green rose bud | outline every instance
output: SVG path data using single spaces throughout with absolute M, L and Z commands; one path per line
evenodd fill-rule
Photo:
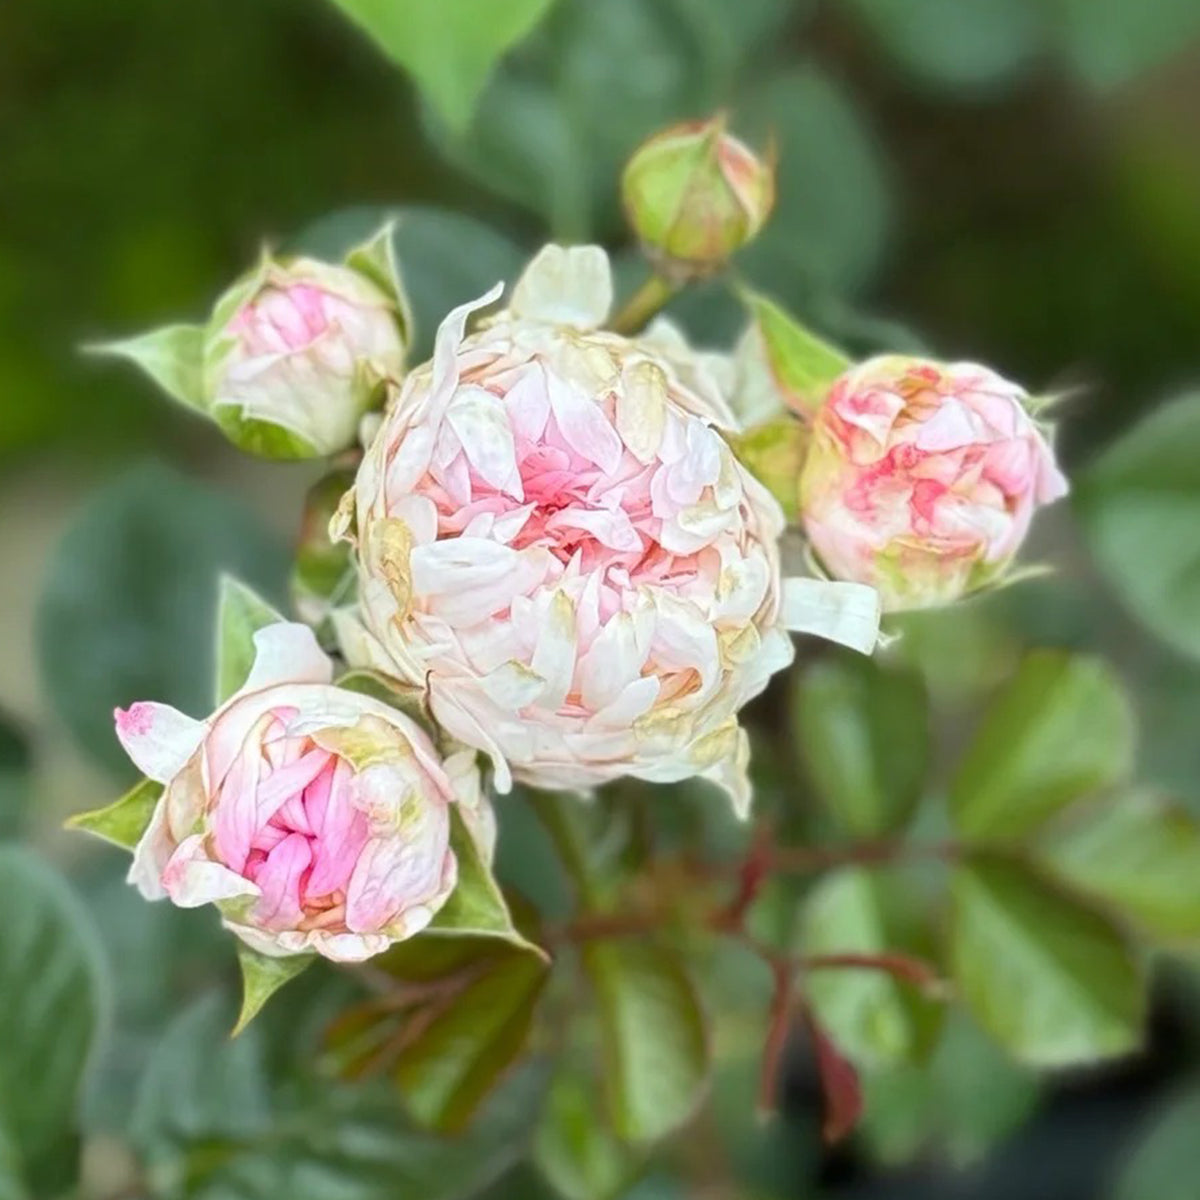
M 251 453 L 275 459 L 299 459 L 335 454 L 354 444 L 362 416 L 382 400 L 386 384 L 402 375 L 412 320 L 392 254 L 390 226 L 335 265 L 304 257 L 279 259 L 270 255 L 219 299 L 206 326 L 175 325 L 103 349 L 129 357 L 140 365 L 175 398 L 211 418 L 236 445 Z
M 754 238 L 772 210 L 775 188 L 773 167 L 725 130 L 724 117 L 718 116 L 706 121 L 688 122 L 664 130 L 643 143 L 628 162 L 622 178 L 622 196 L 627 218 L 648 252 L 665 275 L 685 278 L 705 274 L 722 266 L 731 255 Z

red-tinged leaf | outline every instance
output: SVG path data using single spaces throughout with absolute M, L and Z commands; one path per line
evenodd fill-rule
M 862 1114 L 863 1102 L 861 1086 L 857 1072 L 815 1020 L 806 1006 L 802 1012 L 812 1042 L 826 1104 L 825 1116 L 822 1125 L 822 1135 L 827 1144 L 833 1145 L 847 1136 L 855 1127 Z
M 791 1031 L 794 994 L 794 973 L 786 963 L 775 963 L 773 967 L 774 987 L 770 1009 L 767 1035 L 764 1045 L 757 1106 L 760 1118 L 774 1114 L 777 1104 L 781 1064 Z

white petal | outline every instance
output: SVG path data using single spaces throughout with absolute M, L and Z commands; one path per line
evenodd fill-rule
M 608 315 L 613 300 L 613 286 L 608 257 L 599 246 L 577 246 L 566 248 L 551 244 L 544 247 L 526 268 L 514 289 L 511 305 L 513 315 L 520 318 L 570 326 L 583 330 L 597 329 Z
M 493 488 L 506 492 L 519 501 L 525 500 L 517 467 L 513 432 L 503 401 L 483 388 L 467 387 L 459 389 L 447 412 L 447 421 L 457 435 L 468 460 L 480 477 Z
M 208 859 L 203 847 L 204 837 L 198 833 L 181 843 L 164 869 L 162 883 L 173 903 L 184 908 L 198 907 L 205 904 L 245 896 L 257 896 L 261 893 L 255 884 L 218 863 Z
M 201 743 L 207 726 L 170 706 L 153 702 L 136 702 L 128 710 L 117 709 L 114 714 L 118 739 L 135 765 L 147 778 L 166 784 L 180 771 Z
M 238 695 L 262 690 L 283 683 L 312 683 L 327 684 L 332 682 L 333 670 L 331 661 L 321 649 L 311 628 L 303 624 L 291 622 L 280 622 L 257 631 L 253 636 L 256 656 L 249 675 Z
M 475 311 L 493 303 L 503 292 L 503 282 L 497 282 L 487 293 L 452 310 L 440 324 L 437 332 L 432 363 L 432 377 L 429 392 L 420 407 L 420 417 L 440 417 L 453 395 L 459 381 L 458 352 L 464 337 L 467 321 Z
M 537 640 L 530 664 L 532 669 L 544 682 L 543 690 L 537 702 L 548 709 L 557 710 L 562 706 L 570 689 L 575 668 L 576 650 L 575 608 L 569 597 L 560 589 L 546 596 L 540 607 Z
M 614 474 L 619 467 L 623 449 L 621 440 L 599 404 L 574 384 L 553 372 L 548 372 L 547 385 L 555 421 L 563 438 L 571 449 L 609 474 Z
M 881 607 L 879 592 L 867 585 L 843 582 L 832 582 L 808 578 L 792 578 L 783 580 L 781 602 L 780 623 L 789 630 L 823 637 L 863 653 L 871 653 L 878 642 Z

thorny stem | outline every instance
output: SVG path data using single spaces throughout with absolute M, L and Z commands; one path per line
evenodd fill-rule
M 629 335 L 639 332 L 666 304 L 679 289 L 679 285 L 656 272 L 648 277 L 614 317 L 610 325 L 614 332 Z

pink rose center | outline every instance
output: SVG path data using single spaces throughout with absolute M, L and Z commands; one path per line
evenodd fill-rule
M 217 855 L 226 866 L 255 883 L 261 891 L 255 921 L 268 929 L 329 929 L 345 927 L 346 895 L 352 873 L 369 838 L 368 817 L 353 804 L 354 773 L 347 762 L 303 736 L 287 736 L 286 723 L 296 714 L 279 708 L 270 714 L 268 727 L 255 752 L 245 751 L 236 761 L 223 782 L 217 807 L 214 833 Z
M 238 310 L 230 324 L 230 330 L 241 341 L 244 352 L 252 356 L 288 353 L 303 349 L 327 330 L 330 322 L 326 294 L 311 284 L 296 283 L 284 288 L 269 286 L 264 288 Z

